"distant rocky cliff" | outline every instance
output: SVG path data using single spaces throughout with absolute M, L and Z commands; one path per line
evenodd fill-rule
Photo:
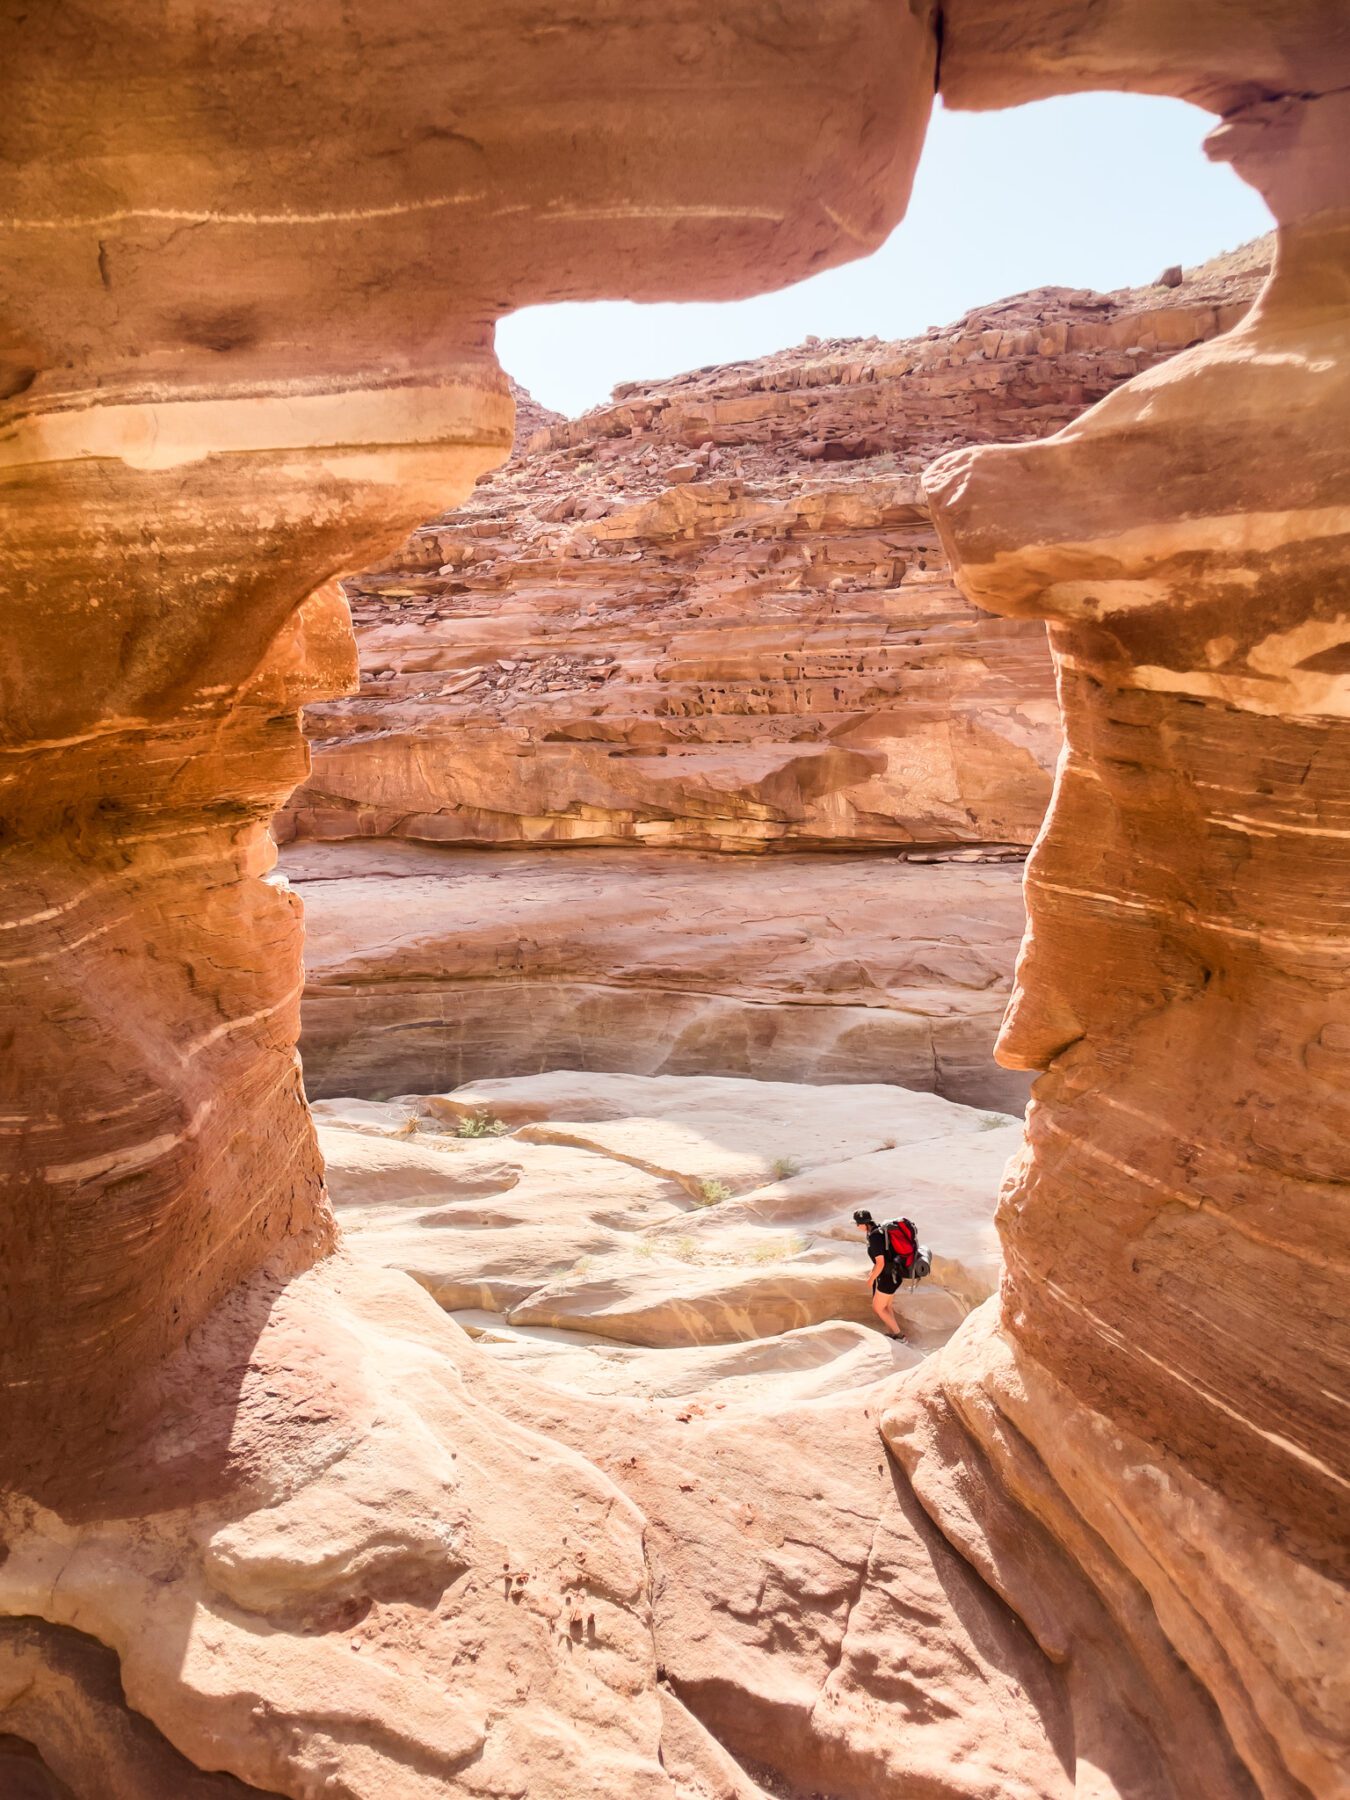
M 1257 245 L 1164 284 L 1107 295 L 1048 288 L 997 303 L 913 341 L 816 341 L 764 359 L 616 389 L 613 401 L 572 422 L 545 423 L 460 509 L 414 534 L 399 557 L 347 586 L 361 652 L 360 693 L 307 711 L 315 767 L 280 825 L 281 837 L 403 837 L 443 843 L 619 845 L 748 851 L 889 844 L 1031 843 L 1047 803 L 1059 731 L 1043 623 L 982 614 L 957 592 L 918 484 L 919 471 L 945 449 L 1046 436 L 1133 374 L 1230 325 L 1249 305 L 1268 258 Z
M 288 873 L 307 898 L 306 1076 L 311 1095 L 381 1095 L 556 1068 L 898 1082 L 972 1104 L 1020 1109 L 1028 1078 L 991 1060 L 1022 926 L 1020 862 L 1046 807 L 1060 733 L 1044 624 L 981 613 L 957 592 L 917 475 L 943 449 L 1045 436 L 1130 375 L 1227 326 L 1249 305 L 1269 258 L 1263 243 L 1168 281 L 1110 296 L 1050 289 L 1000 302 L 912 342 L 812 342 L 777 356 L 617 390 L 612 403 L 567 423 L 518 394 L 517 453 L 455 512 L 415 533 L 399 556 L 348 585 L 362 658 L 359 693 L 308 711 L 314 770 L 278 825 Z M 992 864 L 982 871 L 932 866 L 952 858 Z M 757 852 L 731 869 L 714 851 Z

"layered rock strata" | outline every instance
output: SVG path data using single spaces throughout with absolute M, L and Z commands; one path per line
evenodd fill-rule
M 1044 812 L 1060 734 L 1041 622 L 992 619 L 959 594 L 916 477 L 942 448 L 1048 434 L 1126 378 L 1225 328 L 1247 308 L 1270 262 L 1262 242 L 1165 283 L 1112 295 L 1045 289 L 992 305 L 915 341 L 826 343 L 655 384 L 630 384 L 580 421 L 547 424 L 456 512 L 416 533 L 388 565 L 349 584 L 362 667 L 358 695 L 306 711 L 315 769 L 277 825 L 287 872 L 313 898 L 303 1044 L 313 1093 L 379 1095 L 546 1067 L 900 1081 L 976 1104 L 1020 1106 L 1027 1084 L 991 1059 L 1020 923 L 1004 896 L 1010 882 L 860 860 L 814 866 L 802 850 L 1028 845 Z M 436 844 L 443 855 L 419 861 L 416 892 L 383 848 L 320 888 L 313 840 L 357 837 Z M 639 846 L 656 860 L 453 862 L 445 850 L 483 846 Z M 719 872 L 690 851 L 776 852 L 785 867 Z M 766 953 L 789 954 L 765 981 Z
M 992 619 L 955 587 L 917 476 L 943 449 L 1047 435 L 1135 373 L 1227 327 L 1248 308 L 1269 260 L 1263 245 L 1163 284 L 1113 295 L 1045 289 L 992 305 L 917 340 L 830 342 L 653 384 L 629 384 L 580 420 L 547 427 L 454 513 L 417 533 L 387 566 L 348 585 L 363 671 L 358 695 L 307 710 L 315 768 L 277 828 L 303 837 L 394 836 L 450 843 L 617 844 L 744 851 L 953 841 L 1031 843 L 1047 802 L 1059 728 L 1041 623 Z
M 366 565 L 510 450 L 512 401 L 490 351 L 491 319 L 513 305 L 605 294 L 716 298 L 795 278 L 878 244 L 901 213 L 932 95 L 936 42 L 928 19 L 872 7 L 592 8 L 584 28 L 546 7 L 387 6 L 138 8 L 101 0 L 83 8 L 7 8 L 0 225 L 0 476 L 4 489 L 3 1043 L 5 1210 L 0 1258 L 0 1465 L 4 1513 L 0 1608 L 93 1635 L 119 1658 L 122 1697 L 195 1766 L 290 1796 L 511 1790 L 558 1795 L 668 1793 L 637 1516 L 576 1456 L 519 1431 L 517 1459 L 545 1455 L 561 1513 L 547 1532 L 474 1446 L 506 1441 L 418 1333 L 417 1289 L 362 1269 L 346 1292 L 295 1052 L 300 981 L 299 907 L 268 876 L 268 818 L 306 768 L 298 709 L 355 677 L 350 623 L 329 578 Z M 514 1606 L 499 1581 L 503 1550 L 549 1541 L 559 1574 L 623 1624 L 584 1674 L 558 1663 L 557 1616 Z M 12 1732 L 48 1788 L 61 1780 L 62 1715 L 35 1705 Z M 372 1668 L 334 1631 L 373 1604 L 394 1606 L 401 1640 Z M 434 1604 L 466 1565 L 494 1575 L 445 1630 Z M 567 1535 L 592 1541 L 588 1574 L 568 1560 Z M 57 1666 L 60 1644 L 39 1634 L 26 1653 Z M 146 1760 L 135 1791 L 148 1800 L 160 1773 Z M 697 1726 L 677 1718 L 671 1730 L 696 1754 Z M 29 1668 L 25 1690 L 59 1687 Z
M 1176 1659 L 1202 1684 L 1248 1775 L 1226 1791 L 1297 1797 L 1344 1793 L 1350 1693 L 1328 1648 L 1346 1632 L 1345 1261 L 1347 974 L 1347 620 L 1350 191 L 1345 168 L 1346 92 L 1317 93 L 1335 61 L 1292 95 L 1236 105 L 1211 143 L 1261 189 L 1282 223 L 1274 274 L 1254 311 L 1225 337 L 1146 374 L 1044 444 L 957 453 L 936 463 L 925 479 L 963 588 L 992 611 L 1049 619 L 1067 741 L 1048 821 L 1027 870 L 1028 930 L 999 1057 L 1037 1071 L 1026 1148 L 1010 1169 L 999 1216 L 1008 1262 L 999 1315 L 973 1322 L 892 1405 L 885 1432 L 928 1509 L 1047 1645 L 1104 1628 L 1119 1634 L 1142 1669 Z M 1056 1578 L 1074 1591 L 1058 1609 L 1044 1603 Z M 1012 1549 L 1020 1531 L 1039 1547 L 1030 1557 Z
M 682 852 L 635 858 L 626 852 L 574 851 L 564 856 L 365 842 L 288 845 L 280 864 L 305 909 L 306 934 L 302 1045 L 310 1097 L 442 1090 L 466 1081 L 561 1068 L 646 1074 L 723 1074 L 813 1082 L 889 1080 L 972 1105 L 1022 1111 L 1029 1078 L 992 1062 L 1023 922 L 1021 861 L 903 865 L 890 858 L 779 856 L 766 861 Z
M 629 294 L 716 297 L 795 277 L 879 242 L 901 210 L 932 95 L 933 36 L 922 19 L 885 20 L 864 0 L 836 9 L 743 7 L 729 20 L 612 7 L 584 34 L 510 5 L 449 22 L 440 6 L 356 0 L 336 27 L 325 12 L 211 7 L 143 27 L 120 0 L 15 15 L 7 27 L 4 205 L 0 213 L 0 451 L 8 517 L 0 573 L 7 626 L 4 721 L 6 1159 L 15 1204 L 4 1243 L 6 1407 L 0 1434 L 23 1478 L 94 1481 L 87 1431 L 239 1281 L 275 1252 L 302 1264 L 331 1247 L 331 1228 L 294 1053 L 300 980 L 298 909 L 268 882 L 268 817 L 305 771 L 298 708 L 353 677 L 351 629 L 327 578 L 362 565 L 510 450 L 512 403 L 489 347 L 494 313 L 525 303 L 605 292 L 621 267 Z
M 852 1800 L 906 1783 L 934 1794 L 1306 1799 L 1344 1790 L 1337 1377 L 1343 965 L 1340 874 L 1346 306 L 1345 19 L 1320 5 L 945 7 L 943 84 L 979 104 L 1086 86 L 1144 86 L 1201 98 L 1228 114 L 1225 140 L 1283 220 L 1277 274 L 1253 317 L 1043 445 L 973 453 L 933 479 L 963 581 L 998 605 L 1053 617 L 1070 751 L 1031 889 L 1031 929 L 1007 1055 L 1046 1069 L 1029 1142 L 1004 1194 L 1007 1288 L 888 1396 L 882 1442 L 866 1395 L 827 1396 L 763 1420 L 695 1418 L 550 1388 L 474 1348 L 415 1283 L 327 1249 L 331 1228 L 293 1067 L 294 912 L 256 877 L 262 810 L 300 744 L 293 709 L 344 661 L 304 597 L 506 441 L 499 392 L 464 322 L 514 299 L 603 290 L 734 292 L 875 240 L 900 205 L 936 62 L 928 22 L 888 7 L 601 11 L 577 22 L 507 7 L 447 21 L 443 8 L 163 12 L 149 29 L 108 0 L 79 14 L 12 8 L 7 47 L 4 341 L 11 631 L 10 965 L 4 1342 L 2 1612 L 46 1622 L 3 1643 L 5 1771 L 118 1791 L 73 1761 L 71 1721 L 92 1720 L 138 1798 L 190 1791 L 173 1759 L 274 1794 L 657 1796 L 827 1791 Z M 1298 1285 L 1261 1309 L 1259 1359 L 1246 1313 L 1276 1270 Z M 333 646 L 307 674 L 298 654 L 308 632 Z

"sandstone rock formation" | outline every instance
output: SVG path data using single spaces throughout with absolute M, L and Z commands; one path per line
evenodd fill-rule
M 859 1084 L 803 1090 L 794 1084 L 707 1078 L 590 1075 L 570 1072 L 468 1084 L 446 1096 L 412 1097 L 386 1104 L 343 1100 L 315 1103 L 330 1193 L 356 1253 L 412 1275 L 453 1315 L 486 1311 L 513 1325 L 560 1327 L 630 1344 L 672 1349 L 766 1338 L 835 1320 L 873 1321 L 852 1211 L 864 1205 L 878 1217 L 894 1217 L 900 1197 L 935 1245 L 934 1275 L 897 1305 L 913 1343 L 932 1349 L 996 1289 L 1001 1264 L 991 1218 L 1001 1171 L 1020 1139 L 1020 1121 L 895 1087 Z M 454 1135 L 467 1119 L 479 1136 Z
M 251 1780 L 291 1793 L 409 1794 L 581 1791 L 741 1799 L 823 1791 L 858 1800 L 903 1780 L 942 1795 L 1067 1799 L 1079 1786 L 1073 1737 L 1082 1702 L 1065 1676 L 929 1525 L 879 1450 L 875 1419 L 894 1366 L 913 1359 L 857 1327 L 809 1330 L 710 1351 L 598 1350 L 582 1335 L 525 1327 L 507 1344 L 501 1326 L 469 1316 L 478 1349 L 403 1279 L 380 1274 L 393 1234 L 377 1220 L 413 1216 L 455 1256 L 485 1234 L 497 1257 L 516 1213 L 516 1266 L 547 1275 L 549 1248 L 568 1232 L 668 1236 L 664 1213 L 703 1235 L 702 1255 L 728 1257 L 738 1239 L 839 1226 L 840 1208 L 894 1184 L 883 1133 L 897 1134 L 912 1176 L 929 1154 L 928 1218 L 967 1249 L 945 1277 L 977 1298 L 992 1274 L 991 1191 L 1011 1133 L 933 1097 L 854 1087 L 830 1091 L 813 1121 L 794 1090 L 739 1083 L 562 1076 L 484 1085 L 432 1100 L 319 1108 L 350 1251 L 286 1283 L 255 1277 L 165 1371 L 159 1429 L 94 1518 L 64 1519 L 34 1507 L 11 1537 L 7 1594 L 63 1624 L 42 1629 L 63 1648 L 78 1628 L 116 1646 L 128 1698 L 204 1766 L 223 1753 Z M 22 1718 L 42 1746 L 60 1738 L 49 1659 L 30 1658 Z M 698 1212 L 689 1189 L 709 1165 L 730 1173 L 746 1192 Z M 199 1473 L 223 1455 L 250 1501 L 240 1516 Z M 491 1108 L 513 1135 L 455 1140 L 446 1130 Z M 765 1186 L 768 1157 L 790 1130 L 802 1171 Z M 952 1204 L 951 1165 L 964 1156 L 970 1197 Z M 272 1460 L 279 1417 L 287 1420 L 288 1461 Z
M 1310 0 L 1231 7 L 946 0 L 942 83 L 954 100 L 996 104 L 1086 85 L 1177 91 L 1226 113 L 1221 140 L 1282 220 L 1277 271 L 1254 315 L 1041 444 L 960 452 L 931 481 L 959 578 L 993 605 L 1052 620 L 1070 748 L 1030 887 L 1031 925 L 1005 1055 L 1044 1070 L 1028 1143 L 1003 1194 L 1006 1287 L 876 1407 L 865 1389 L 723 1420 L 549 1386 L 470 1343 L 413 1282 L 337 1251 L 294 1061 L 297 910 L 263 880 L 266 809 L 299 771 L 298 705 L 350 669 L 342 618 L 321 591 L 506 447 L 510 408 L 482 344 L 494 308 L 559 294 L 740 292 L 875 242 L 901 206 L 937 63 L 930 17 L 857 4 L 592 9 L 584 25 L 547 7 L 162 8 L 150 25 L 117 0 L 80 8 L 8 8 L 0 308 L 6 524 L 5 1125 L 1 1613 L 0 1676 L 0 1766 L 47 1792 L 190 1794 L 183 1758 L 223 1793 L 659 1797 L 793 1793 L 1300 1800 L 1344 1793 L 1342 1440 L 1337 1438 L 1344 1062 L 1344 640 L 1347 56 L 1344 12 Z
M 508 380 L 515 411 L 512 452 L 512 458 L 520 456 L 537 433 L 565 423 L 564 416 L 538 402 L 525 388 L 513 380 Z
M 19 1202 L 4 1245 L 7 1381 L 0 1433 L 27 1479 L 52 1477 L 71 1444 L 80 1479 L 95 1482 L 85 1427 L 279 1247 L 299 1265 L 328 1250 L 332 1233 L 294 1054 L 299 978 L 298 908 L 267 882 L 267 819 L 304 771 L 299 706 L 342 688 L 354 671 L 349 627 L 328 578 L 359 566 L 460 492 L 510 448 L 512 404 L 489 348 L 492 315 L 518 304 L 608 292 L 620 267 L 631 295 L 718 297 L 789 279 L 878 243 L 901 211 L 931 99 L 934 38 L 920 18 L 883 19 L 869 2 L 741 9 L 731 21 L 614 6 L 586 33 L 510 5 L 450 20 L 440 5 L 354 0 L 337 27 L 323 11 L 212 7 L 140 27 L 125 0 L 9 13 L 0 292 L 6 538 L 0 566 L 7 626 L 5 744 L 7 1143 Z
M 7 1501 L 2 1608 L 70 1624 L 57 1578 L 74 1531 L 99 1539 L 98 1602 L 74 1621 L 118 1653 L 126 1695 L 196 1764 L 282 1791 L 389 1792 L 408 1708 L 432 1708 L 441 1772 L 477 1755 L 477 1727 L 397 1672 L 355 1674 L 348 1707 L 321 1640 L 318 1665 L 278 1667 L 259 1632 L 243 1632 L 261 1692 L 230 1671 L 238 1627 L 194 1623 L 205 1552 L 160 1464 L 181 1458 L 183 1502 L 239 1530 L 305 1489 L 322 1391 L 333 1445 L 360 1447 L 398 1363 L 338 1322 L 294 1364 L 283 1302 L 258 1299 L 332 1250 L 332 1225 L 295 1053 L 300 975 L 298 906 L 268 881 L 268 818 L 305 769 L 298 708 L 355 675 L 349 624 L 328 580 L 369 562 L 509 450 L 512 404 L 489 348 L 491 318 L 512 305 L 609 293 L 719 298 L 795 277 L 879 243 L 901 212 L 932 96 L 936 40 L 925 18 L 884 16 L 867 0 L 697 10 L 604 5 L 583 30 L 545 8 L 405 6 L 163 8 L 150 20 L 121 0 L 6 10 L 0 273 L 0 453 L 8 515 L 0 566 L 5 621 L 3 1109 L 7 1206 L 0 1249 L 0 1474 Z M 608 1724 L 563 1700 L 535 1784 L 540 1793 L 668 1791 L 655 1759 L 659 1714 L 646 1639 L 619 1655 Z M 410 1456 L 381 1453 L 368 1480 L 384 1487 L 377 1561 L 446 1566 L 434 1518 L 448 1446 L 431 1456 L 416 1494 L 392 1480 Z M 258 1541 L 276 1607 L 293 1607 L 297 1564 Z M 436 1384 L 403 1407 L 407 1437 L 423 1419 L 458 1404 Z M 551 1626 L 500 1654 L 551 1668 Z M 164 1383 L 179 1379 L 181 1430 L 167 1427 Z M 331 1514 L 323 1570 L 346 1566 Z M 318 1493 L 305 1538 L 321 1539 L 327 1500 Z M 329 1291 L 326 1269 L 295 1296 Z
M 564 856 L 365 842 L 289 845 L 280 863 L 306 910 L 306 991 L 302 1009 L 305 1082 L 311 1097 L 433 1091 L 483 1077 L 562 1068 L 677 1074 L 716 1073 L 826 1082 L 886 1079 L 972 1105 L 1021 1112 L 1028 1077 L 996 1066 L 990 1052 L 1004 1011 L 1023 922 L 1020 863 L 902 865 L 889 857 L 778 856 L 767 861 L 684 852 L 635 857 L 629 852 L 573 851 Z
M 1030 842 L 1046 804 L 1059 731 L 1042 625 L 981 614 L 956 590 L 916 476 L 951 445 L 1043 436 L 1128 377 L 1229 326 L 1249 305 L 1270 262 L 1264 242 L 1189 272 L 1179 283 L 1106 295 L 1046 289 L 992 305 L 918 341 L 826 343 L 656 384 L 629 384 L 581 420 L 546 425 L 456 512 L 418 532 L 384 568 L 349 584 L 362 663 L 360 694 L 306 711 L 316 766 L 276 828 L 298 840 L 282 867 L 312 897 L 303 1044 L 311 1093 L 378 1095 L 548 1067 L 899 1081 L 975 1104 L 1021 1107 L 1027 1084 L 991 1060 L 1022 920 L 1011 905 L 1011 876 L 791 856 L 786 867 L 716 871 L 687 850 L 797 851 Z M 642 846 L 655 864 L 610 857 L 456 862 L 444 849 L 485 844 Z M 395 879 L 389 838 L 425 841 L 416 883 Z M 379 852 L 324 859 L 309 839 L 380 837 Z
M 70 1518 L 34 1505 L 8 1532 L 5 1604 L 99 1639 L 117 1653 L 125 1699 L 194 1764 L 300 1800 L 317 1792 L 439 1800 L 448 1794 L 604 1795 L 687 1800 L 825 1791 L 858 1800 L 905 1778 L 943 1795 L 1066 1800 L 1073 1794 L 1072 1705 L 1062 1675 L 927 1522 L 880 1449 L 874 1388 L 768 1410 L 615 1397 L 600 1400 L 532 1377 L 470 1343 L 415 1284 L 339 1253 L 287 1282 L 251 1277 L 165 1369 L 160 1426 L 97 1510 Z M 42 1688 L 25 1694 L 24 1733 L 60 1765 L 66 1713 L 42 1699 L 57 1683 L 43 1659 Z
M 1234 106 L 1212 143 L 1259 187 L 1282 222 L 1275 271 L 1255 310 L 1224 338 L 1147 373 L 1044 444 L 956 453 L 925 477 L 962 585 L 982 606 L 1050 621 L 1068 740 L 1046 828 L 1027 870 L 1029 923 L 1000 1057 L 1042 1074 L 999 1215 L 1009 1266 L 998 1320 L 975 1321 L 890 1411 L 886 1433 L 931 1512 L 1048 1645 L 1084 1600 L 1145 1669 L 1176 1659 L 1203 1684 L 1257 1791 L 1276 1796 L 1344 1793 L 1348 1689 L 1325 1653 L 1346 1631 L 1345 1300 L 1346 1044 L 1350 1042 L 1345 921 L 1346 546 L 1348 381 L 1346 91 L 1305 63 L 1298 94 Z M 1054 1618 L 1042 1598 L 1056 1568 L 1080 1596 Z M 1009 1533 L 1022 1529 L 1041 1545 L 1034 1559 L 1009 1555 Z
M 994 304 L 917 340 L 829 342 L 652 384 L 629 384 L 580 420 L 546 428 L 453 514 L 418 532 L 387 566 L 348 585 L 361 659 L 360 694 L 306 711 L 315 768 L 277 828 L 303 837 L 398 836 L 448 843 L 547 843 L 746 850 L 953 842 L 1030 843 L 1044 813 L 1059 734 L 1041 623 L 993 619 L 956 590 L 917 478 L 928 461 L 957 445 L 1045 436 L 1130 376 L 1229 326 L 1250 306 L 1269 261 L 1260 247 L 1190 272 L 1183 284 L 1106 295 L 1046 289 Z

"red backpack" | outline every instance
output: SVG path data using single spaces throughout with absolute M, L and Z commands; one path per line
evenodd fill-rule
M 899 1264 L 904 1272 L 908 1273 L 914 1261 L 918 1248 L 917 1232 L 912 1222 L 904 1218 L 887 1223 L 882 1227 L 886 1241 L 886 1254 L 888 1259 Z

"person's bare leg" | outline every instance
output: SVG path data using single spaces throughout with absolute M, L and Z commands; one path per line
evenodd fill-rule
M 872 1298 L 873 1308 L 889 1335 L 904 1340 L 904 1334 L 894 1314 L 892 1296 L 874 1288 Z

